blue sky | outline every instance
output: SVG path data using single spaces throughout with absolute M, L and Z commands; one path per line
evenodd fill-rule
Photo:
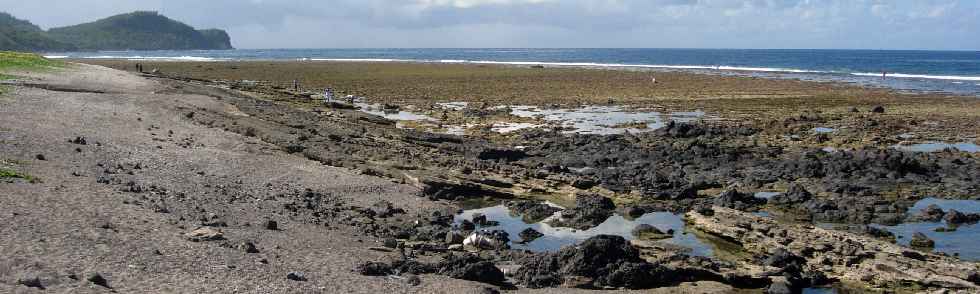
M 218 27 L 228 30 L 237 48 L 470 47 L 646 47 L 669 48 L 815 48 L 980 50 L 980 1 L 976 0 L 326 0 L 10 0 L 0 0 L 0 9 L 29 20 L 45 28 L 74 24 L 134 10 L 156 10 L 168 16 L 202 28 Z

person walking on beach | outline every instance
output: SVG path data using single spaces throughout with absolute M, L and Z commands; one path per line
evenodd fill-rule
M 326 88 L 324 94 L 324 103 L 328 103 L 332 102 L 333 98 L 333 90 L 330 88 Z

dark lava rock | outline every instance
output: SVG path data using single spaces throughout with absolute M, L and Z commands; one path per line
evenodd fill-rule
M 453 278 L 492 284 L 502 284 L 505 279 L 504 273 L 492 263 L 482 259 L 476 255 L 466 254 L 461 255 L 451 255 L 441 262 L 437 264 L 439 274 Z
M 489 220 L 486 215 L 480 214 L 478 213 L 473 215 L 472 219 L 473 223 L 481 227 L 489 227 L 499 225 L 499 223 L 498 222 Z
M 910 247 L 921 248 L 932 248 L 935 246 L 935 242 L 927 237 L 927 236 L 920 232 L 916 232 L 910 241 Z
M 108 282 L 101 274 L 97 273 L 93 273 L 86 280 L 96 285 L 98 285 L 107 288 L 111 288 L 108 283 Z
M 476 227 L 476 226 L 473 222 L 464 219 L 459 225 L 459 227 L 461 230 L 470 231 L 474 230 Z
M 385 238 L 382 242 L 382 246 L 386 248 L 389 248 L 394 249 L 398 247 L 398 243 L 397 239 L 393 238 Z
M 768 203 L 776 205 L 792 205 L 799 204 L 803 203 L 812 199 L 812 193 L 806 190 L 802 185 L 796 184 L 792 184 L 786 193 L 776 195 L 772 197 L 768 200 Z
M 243 242 L 238 245 L 238 249 L 247 253 L 259 253 L 259 251 L 255 245 L 251 242 Z
M 46 157 L 42 154 L 38 154 L 34 157 L 38 160 L 45 161 L 46 159 Z
M 728 189 L 715 198 L 714 203 L 717 207 L 718 206 L 740 210 L 745 210 L 756 206 L 765 204 L 767 200 L 754 197 L 753 195 L 739 192 L 735 189 Z
M 806 260 L 802 257 L 793 254 L 785 249 L 780 248 L 773 251 L 771 255 L 767 257 L 763 264 L 770 266 L 779 268 L 783 268 L 791 266 L 799 267 L 806 264 Z
M 647 224 L 640 224 L 635 227 L 632 231 L 632 235 L 640 239 L 659 239 L 670 238 L 671 235 L 663 232 L 657 228 L 651 225 Z
M 287 274 L 286 278 L 290 280 L 297 281 L 307 281 L 307 279 L 303 273 L 297 272 L 291 272 Z
M 768 294 L 791 294 L 795 293 L 791 290 L 791 285 L 785 281 L 776 281 L 767 287 L 765 293 Z
M 464 241 L 465 237 L 464 233 L 460 231 L 456 230 L 452 230 L 446 233 L 445 243 L 451 245 L 456 244 L 460 244 Z
M 406 278 L 405 279 L 405 282 L 410 285 L 413 286 L 417 286 L 421 284 L 421 279 L 416 275 L 412 274 L 408 274 L 402 277 Z
M 404 214 L 405 212 L 403 209 L 395 207 L 391 202 L 382 200 L 373 204 L 370 208 L 370 211 L 373 212 L 374 216 L 381 218 L 386 218 L 392 216 L 396 214 Z
M 87 145 L 87 142 L 85 138 L 79 136 L 74 139 L 69 141 L 70 142 L 74 144 L 83 145 Z
M 478 159 L 483 160 L 495 160 L 512 161 L 519 160 L 528 156 L 524 151 L 519 150 L 507 149 L 498 149 L 488 148 L 480 151 L 477 157 Z
M 945 214 L 942 208 L 935 204 L 931 204 L 925 208 L 920 211 L 917 215 L 912 216 L 912 220 L 917 221 L 933 222 L 937 222 L 941 220 Z
M 972 272 L 968 274 L 967 281 L 969 281 L 975 284 L 976 285 L 980 285 L 980 273 L 976 272 Z
M 17 280 L 17 284 L 32 288 L 45 289 L 41 281 L 38 277 L 34 276 L 30 276 L 32 277 L 26 277 L 20 278 Z
M 877 105 L 879 106 L 874 106 L 871 110 L 872 113 L 883 113 L 885 112 L 885 108 L 883 106 Z
M 521 232 L 520 231 L 519 236 L 522 240 L 521 239 L 521 243 L 528 243 L 534 240 L 543 236 L 545 236 L 543 234 L 537 231 L 532 228 L 527 228 Z
M 279 230 L 278 224 L 276 221 L 272 220 L 265 220 L 263 223 L 263 227 L 268 230 Z
M 572 246 L 563 248 L 556 253 L 538 253 L 518 261 L 521 266 L 514 274 L 514 279 L 519 283 L 531 288 L 553 287 L 561 285 L 571 280 L 580 280 L 584 278 L 586 281 L 576 284 L 580 286 L 597 288 L 606 287 L 626 288 L 635 289 L 652 287 L 664 282 L 666 275 L 661 274 L 665 271 L 661 266 L 647 262 L 640 257 L 639 251 L 620 236 L 600 235 L 586 240 L 578 246 Z
M 625 215 L 631 218 L 637 218 L 642 216 L 646 213 L 644 209 L 638 207 L 632 206 L 624 209 L 624 215 Z
M 392 269 L 390 265 L 386 263 L 380 262 L 368 262 L 357 266 L 355 271 L 362 275 L 369 276 L 384 276 L 388 275 L 392 273 Z
M 943 218 L 947 224 L 952 225 L 956 225 L 968 223 L 974 223 L 980 221 L 980 214 L 968 214 L 960 212 L 954 209 L 948 210 Z
M 536 222 L 551 216 L 556 212 L 561 211 L 561 209 L 547 204 L 543 202 L 539 202 L 526 200 L 520 200 L 518 201 L 511 201 L 505 204 L 509 209 L 517 215 L 521 215 L 523 220 L 530 223 Z
M 552 225 L 568 227 L 584 230 L 597 226 L 614 214 L 615 205 L 611 199 L 599 195 L 591 194 L 581 194 L 576 197 L 576 207 L 570 210 L 566 210 L 562 212 L 561 218 L 554 221 Z

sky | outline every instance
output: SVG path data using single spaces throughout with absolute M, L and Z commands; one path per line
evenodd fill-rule
M 980 0 L 0 0 L 0 9 L 45 28 L 77 24 L 136 10 L 152 10 L 199 28 L 220 28 L 228 30 L 236 48 L 459 48 L 471 47 L 622 48 L 783 48 L 980 50 Z

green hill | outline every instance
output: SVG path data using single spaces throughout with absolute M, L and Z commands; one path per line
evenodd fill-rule
M 35 51 L 68 51 L 77 49 L 73 45 L 50 38 L 45 32 L 35 25 L 25 20 L 18 19 L 7 13 L 0 12 L 0 50 Z
M 131 13 L 118 15 L 89 23 L 66 27 L 52 29 L 48 31 L 49 35 L 58 40 L 76 45 L 80 50 L 177 50 L 200 49 L 231 49 L 230 39 L 225 31 L 217 30 L 199 31 L 190 26 L 163 16 L 155 12 L 138 11 Z
M 93 22 L 72 26 L 51 29 L 45 32 L 30 22 L 18 19 L 8 14 L 0 12 L 0 50 L 33 51 L 113 50 L 191 50 L 232 49 L 229 35 L 225 31 L 217 29 L 197 30 L 186 24 L 170 19 L 155 12 L 136 11 L 132 13 L 117 15 Z

